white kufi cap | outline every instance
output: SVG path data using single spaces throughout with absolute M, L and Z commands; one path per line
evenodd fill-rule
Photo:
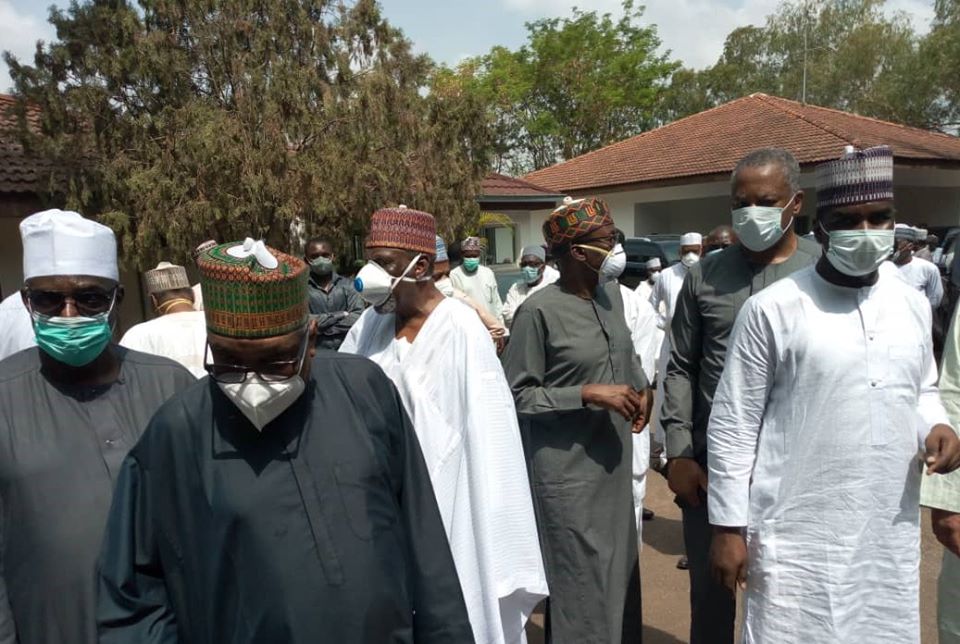
M 683 234 L 680 239 L 680 246 L 702 245 L 702 234 L 695 232 L 688 232 L 690 233 Z
M 115 235 L 110 228 L 86 218 L 75 212 L 53 209 L 34 214 L 23 220 L 20 225 L 23 248 L 23 266 L 24 280 L 39 277 L 61 275 L 82 275 L 98 277 L 119 281 Z
M 658 269 L 662 268 L 660 258 L 654 257 L 655 258 L 648 259 L 645 263 L 645 267 L 648 269 Z

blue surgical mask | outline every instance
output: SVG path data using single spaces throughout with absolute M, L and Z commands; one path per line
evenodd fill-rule
M 528 284 L 532 284 L 540 279 L 540 268 L 532 266 L 525 266 L 520 268 L 523 275 L 524 281 Z
M 463 266 L 466 271 L 471 273 L 476 271 L 480 264 L 480 258 L 471 258 L 463 258 Z
M 41 350 L 59 362 L 75 367 L 87 365 L 100 356 L 106 346 L 111 341 L 112 333 L 109 311 L 95 316 L 85 317 L 70 317 L 48 316 L 37 313 L 32 314 L 34 328 L 37 344 Z

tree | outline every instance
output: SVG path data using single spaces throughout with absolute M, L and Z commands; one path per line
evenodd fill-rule
M 27 149 L 53 162 L 58 171 L 50 178 L 51 198 L 98 217 L 117 231 L 124 257 L 145 268 L 161 256 L 183 258 L 199 242 L 210 237 L 223 241 L 250 236 L 261 237 L 285 249 L 295 245 L 298 232 L 322 232 L 348 248 L 351 238 L 364 234 L 370 212 L 381 206 L 403 202 L 435 213 L 446 231 L 469 228 L 480 214 L 475 199 L 489 160 L 489 135 L 485 111 L 476 98 L 448 85 L 427 57 L 412 55 L 408 41 L 382 18 L 374 0 L 206 0 L 202 2 L 140 0 L 137 8 L 125 0 L 74 1 L 66 11 L 50 10 L 58 39 L 48 46 L 38 45 L 33 66 L 26 66 L 5 53 L 23 113 L 29 103 L 41 108 L 41 132 L 31 132 L 21 118 L 21 136 Z
M 762 92 L 921 127 L 937 127 L 943 123 L 942 103 L 937 101 L 938 90 L 932 67 L 924 54 L 923 40 L 915 34 L 906 15 L 899 13 L 889 17 L 883 12 L 884 0 L 798 0 L 782 3 L 774 14 L 768 17 L 765 27 L 740 27 L 728 36 L 723 53 L 715 65 L 702 71 L 685 70 L 674 76 L 665 106 L 667 118 L 677 118 L 755 92 Z
M 943 125 L 946 129 L 956 132 L 960 129 L 960 75 L 957 70 L 960 69 L 960 0 L 936 0 L 935 5 L 935 16 L 931 30 L 921 46 L 921 61 L 926 74 L 932 76 L 932 84 L 941 91 L 934 101 L 941 111 Z
M 655 27 L 642 24 L 643 9 L 625 0 L 622 17 L 616 21 L 611 15 L 574 9 L 572 17 L 543 19 L 527 24 L 527 43 L 515 52 L 498 46 L 486 55 L 463 63 L 453 75 L 465 90 L 480 97 L 489 107 L 495 138 L 496 168 L 507 168 L 516 173 L 547 166 L 563 159 L 568 159 L 645 130 L 655 123 L 656 107 L 669 76 L 679 64 L 669 61 L 669 56 L 656 54 L 660 44 Z

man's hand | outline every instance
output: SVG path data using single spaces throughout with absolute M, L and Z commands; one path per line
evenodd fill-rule
M 690 507 L 698 507 L 701 503 L 699 489 L 707 491 L 707 475 L 698 463 L 693 458 L 675 458 L 668 461 L 667 471 L 668 487 Z
M 939 509 L 931 509 L 931 524 L 934 534 L 939 542 L 956 556 L 960 557 L 960 513 Z
M 582 386 L 581 393 L 583 405 L 594 405 L 620 414 L 627 420 L 632 422 L 636 420 L 646 406 L 645 394 L 638 392 L 628 385 L 616 385 L 588 384 Z
M 747 549 L 745 541 L 740 528 L 715 528 L 710 550 L 710 563 L 711 573 L 714 579 L 735 594 L 738 586 L 745 589 L 747 574 Z
M 641 433 L 648 424 L 652 407 L 653 393 L 648 389 L 640 392 L 640 394 L 643 400 L 642 408 L 640 412 L 634 420 L 631 429 L 633 433 L 637 434 Z
M 946 425 L 938 424 L 932 428 L 925 442 L 925 460 L 928 475 L 936 473 L 945 474 L 953 471 L 960 467 L 960 439 L 952 428 Z

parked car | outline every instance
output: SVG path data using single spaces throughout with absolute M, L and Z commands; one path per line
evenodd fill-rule
M 631 288 L 636 288 L 641 281 L 645 280 L 648 276 L 645 264 L 648 260 L 656 257 L 660 259 L 661 266 L 665 268 L 679 261 L 680 235 L 661 234 L 635 238 L 627 238 L 623 244 L 626 255 L 626 267 L 620 279 L 621 283 Z

